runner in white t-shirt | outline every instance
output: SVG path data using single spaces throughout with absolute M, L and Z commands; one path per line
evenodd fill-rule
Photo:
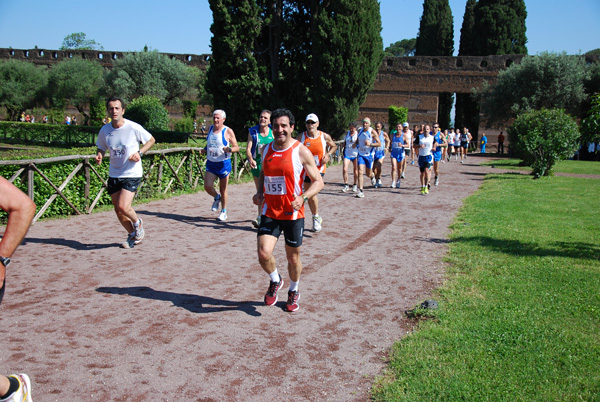
M 120 222 L 128 233 L 127 239 L 121 246 L 125 248 L 132 248 L 143 241 L 145 234 L 142 220 L 137 215 L 131 205 L 136 192 L 142 180 L 143 172 L 141 159 L 143 155 L 155 142 L 154 137 L 138 123 L 128 120 L 123 117 L 125 109 L 122 99 L 113 96 L 106 103 L 107 111 L 111 121 L 100 129 L 96 144 L 98 149 L 95 159 L 98 165 L 102 163 L 105 152 L 109 151 L 110 157 L 108 187 L 107 191 L 111 196 L 115 211 Z

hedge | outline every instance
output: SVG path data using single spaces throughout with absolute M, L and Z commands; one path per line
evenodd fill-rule
M 87 126 L 80 126 L 61 124 L 28 123 L 0 121 L 0 140 L 6 143 L 32 144 L 49 144 L 75 146 L 85 146 L 94 145 L 96 141 L 97 135 L 101 127 Z M 188 134 L 179 132 L 154 130 L 156 131 L 150 131 L 155 138 L 157 142 L 180 143 L 186 143 L 188 139 Z

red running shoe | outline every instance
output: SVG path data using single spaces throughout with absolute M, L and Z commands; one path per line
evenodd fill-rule
M 283 281 L 280 275 L 279 276 L 280 281 L 279 282 L 275 282 L 271 281 L 267 292 L 265 295 L 264 299 L 264 303 L 269 306 L 275 305 L 278 300 L 278 298 L 277 294 L 283 285 Z
M 299 309 L 299 305 L 298 300 L 299 302 L 300 295 L 298 291 L 289 291 L 288 294 L 288 298 L 287 303 L 285 307 L 286 311 L 290 312 L 294 312 L 298 310 Z

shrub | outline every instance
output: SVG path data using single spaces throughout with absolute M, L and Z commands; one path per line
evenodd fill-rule
M 408 118 L 408 109 L 404 107 L 400 107 L 392 105 L 388 107 L 388 112 L 389 130 L 391 134 L 395 129 L 397 123 L 402 123 L 407 122 Z
M 184 117 L 184 118 L 176 120 L 175 119 L 174 126 L 174 131 L 184 133 L 192 133 L 193 131 L 193 118 L 189 117 Z
M 124 117 L 140 124 L 148 131 L 155 130 L 168 130 L 168 124 L 169 122 L 168 113 L 166 109 L 158 98 L 153 96 L 141 96 L 141 97 L 134 99 L 125 111 Z
M 570 158 L 578 148 L 579 132 L 577 122 L 562 109 L 542 109 L 526 112 L 519 116 L 508 130 L 509 138 L 511 145 L 526 164 L 532 167 L 532 174 L 537 178 L 550 175 L 553 167 L 558 160 Z

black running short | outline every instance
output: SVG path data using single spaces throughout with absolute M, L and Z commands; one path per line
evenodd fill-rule
M 136 192 L 138 188 L 141 183 L 142 179 L 141 177 L 137 178 L 117 178 L 109 177 L 108 182 L 108 186 L 107 190 L 110 195 L 114 194 L 122 189 L 132 192 Z
M 262 214 L 260 224 L 257 232 L 257 236 L 266 235 L 275 236 L 277 239 L 283 231 L 286 245 L 290 247 L 300 247 L 302 243 L 304 227 L 304 217 L 296 220 L 275 220 Z

